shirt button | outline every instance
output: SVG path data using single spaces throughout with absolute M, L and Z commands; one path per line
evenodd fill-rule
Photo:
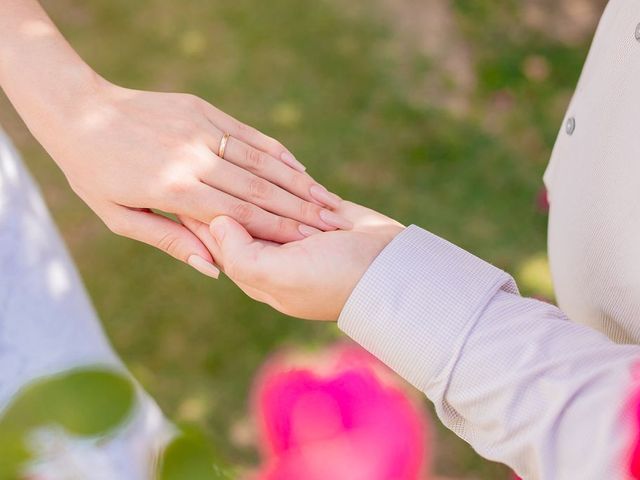
M 636 27 L 635 32 L 635 36 L 636 40 L 640 41 L 640 22 Z
M 567 119 L 566 124 L 566 130 L 567 134 L 571 135 L 574 133 L 576 124 L 575 119 L 574 117 L 571 117 Z

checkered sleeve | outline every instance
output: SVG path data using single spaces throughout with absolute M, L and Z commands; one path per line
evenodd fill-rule
M 507 464 L 525 479 L 622 479 L 629 463 L 629 445 L 637 429 L 637 420 L 628 414 L 627 403 L 638 383 L 633 374 L 640 358 L 640 346 L 615 344 L 598 332 L 569 321 L 559 309 L 547 303 L 521 297 L 513 280 L 508 274 L 439 237 L 412 225 L 394 239 L 372 264 L 352 293 L 339 318 L 340 328 L 426 395 L 434 404 L 439 418 L 484 457 Z

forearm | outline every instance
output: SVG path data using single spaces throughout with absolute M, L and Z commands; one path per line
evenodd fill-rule
M 91 95 L 101 82 L 99 78 L 67 42 L 37 1 L 33 0 L 3 0 L 0 4 L 0 85 L 33 134 L 46 146 L 50 136 L 56 135 L 53 125 L 58 125 L 82 104 L 81 100 Z
M 485 457 L 507 463 L 528 479 L 581 479 L 624 478 L 629 466 L 629 446 L 638 427 L 634 412 L 627 406 L 639 384 L 633 374 L 640 362 L 640 348 L 634 345 L 617 345 L 598 332 L 571 322 L 555 307 L 536 300 L 521 298 L 514 294 L 499 292 L 475 325 L 449 374 L 449 384 L 429 392 L 439 408 L 439 416 L 445 424 L 470 443 Z
M 615 345 L 599 333 L 572 323 L 554 306 L 520 297 L 511 278 L 503 272 L 441 239 L 412 226 L 383 251 L 363 278 L 347 303 L 340 319 L 342 329 L 425 393 L 434 403 L 442 421 L 486 457 L 507 464 L 528 479 L 617 478 L 628 464 L 628 447 L 636 425 L 632 416 L 626 417 L 626 404 L 634 388 L 633 368 L 640 359 L 640 347 Z

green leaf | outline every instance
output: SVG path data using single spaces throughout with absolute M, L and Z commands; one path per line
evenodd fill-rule
M 205 438 L 200 434 L 194 431 L 186 431 L 172 440 L 165 450 L 160 466 L 158 480 L 221 480 L 231 478 L 228 473 L 217 465 L 213 450 Z
M 25 388 L 11 404 L 0 421 L 0 431 L 25 432 L 36 427 L 51 425 L 59 425 L 71 434 L 81 436 L 93 436 L 104 435 L 124 422 L 131 413 L 135 398 L 134 386 L 122 373 L 96 367 L 91 369 L 79 369 L 43 379 Z
M 0 480 L 18 480 L 24 466 L 31 458 L 27 443 L 29 434 L 36 429 L 55 425 L 62 428 L 71 435 L 88 437 L 105 435 L 123 424 L 129 417 L 133 408 L 135 399 L 135 391 L 131 381 L 121 373 L 99 367 L 74 370 L 39 380 L 25 387 L 16 397 L 0 419 Z

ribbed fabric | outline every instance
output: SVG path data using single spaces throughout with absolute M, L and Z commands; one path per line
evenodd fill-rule
M 640 360 L 640 347 L 616 345 L 603 335 L 587 327 L 570 322 L 558 308 L 546 303 L 520 297 L 511 278 L 507 274 L 433 234 L 412 225 L 399 235 L 376 259 L 354 290 L 338 320 L 341 329 L 427 395 L 434 403 L 440 419 L 485 457 L 507 464 L 526 480 L 596 480 L 624 478 L 630 435 L 636 426 L 634 417 L 626 417 L 625 405 L 634 386 L 631 371 Z
M 357 339 L 366 339 L 366 347 L 393 369 L 399 372 L 418 389 L 424 390 L 428 384 L 440 381 L 439 375 L 449 360 L 461 346 L 460 342 L 452 343 L 450 339 L 463 339 L 480 311 L 501 286 L 511 285 L 509 275 L 450 243 L 415 226 L 411 226 L 399 235 L 379 256 L 363 277 L 347 302 L 338 321 L 339 326 L 349 335 Z M 398 262 L 405 255 L 410 255 L 410 261 L 401 260 L 399 269 Z M 438 320 L 434 322 L 424 322 L 426 316 Z M 465 296 L 465 302 L 458 301 L 462 290 Z M 421 299 L 417 305 L 414 299 Z M 372 310 L 378 313 L 372 317 Z

